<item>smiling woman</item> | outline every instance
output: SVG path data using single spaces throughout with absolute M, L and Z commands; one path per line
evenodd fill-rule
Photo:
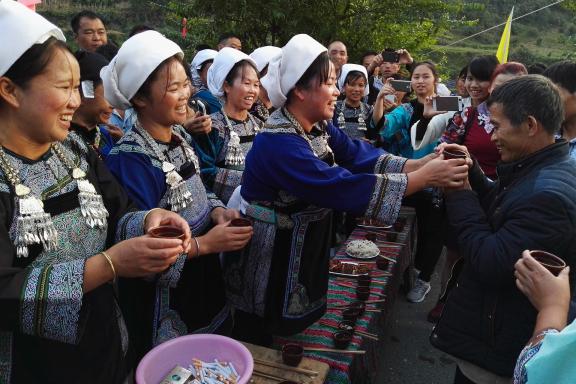
M 189 230 L 184 220 L 168 211 L 136 212 L 120 186 L 97 157 L 75 133 L 68 134 L 72 117 L 80 102 L 78 90 L 80 74 L 78 63 L 65 45 L 62 32 L 53 24 L 14 1 L 0 1 L 0 35 L 20 37 L 0 45 L 0 218 L 0 334 L 0 383 L 64 382 L 73 376 L 86 383 L 122 383 L 126 378 L 125 354 L 127 346 L 124 322 L 115 298 L 115 278 L 145 276 L 166 270 L 190 243 Z M 143 235 L 145 230 L 162 222 L 177 226 L 186 234 L 183 240 L 152 239 Z
M 192 331 L 208 333 L 225 331 L 228 314 L 217 253 L 242 248 L 250 239 L 253 230 L 250 226 L 241 228 L 226 226 L 228 220 L 238 216 L 238 212 L 224 209 L 222 202 L 206 192 L 201 180 L 198 158 L 188 142 L 191 138 L 181 125 L 186 120 L 187 104 L 190 94 L 190 82 L 180 47 L 155 31 L 147 31 L 133 36 L 125 42 L 114 59 L 101 73 L 107 98 L 117 108 L 135 107 L 138 118 L 136 125 L 113 148 L 106 160 L 107 165 L 138 206 L 148 209 L 160 207 L 172 210 L 185 218 L 194 237 L 190 251 L 180 256 L 170 270 L 153 280 L 124 279 L 120 281 L 120 300 L 126 315 L 134 356 L 138 359 L 154 345 Z
M 270 60 L 267 74 L 262 81 L 276 110 L 272 113 L 265 126 L 255 139 L 252 149 L 247 155 L 241 194 L 243 212 L 254 221 L 254 239 L 240 253 L 225 253 L 225 274 L 229 301 L 236 307 L 234 337 L 261 344 L 270 343 L 270 334 L 292 334 L 302 330 L 322 316 L 326 308 L 329 250 L 331 242 L 332 209 L 364 216 L 390 224 L 395 221 L 403 197 L 425 186 L 457 184 L 466 176 L 467 168 L 461 160 L 456 162 L 431 159 L 413 161 L 389 155 L 360 140 L 354 140 L 328 122 L 333 116 L 338 95 L 334 65 L 329 60 L 326 48 L 307 35 L 296 35 L 282 49 L 282 53 Z
M 249 112 L 259 95 L 260 87 L 260 82 L 256 64 L 249 56 L 233 48 L 223 48 L 218 54 L 208 72 L 208 85 L 212 94 L 224 99 L 222 110 L 211 114 L 213 130 L 208 134 L 195 136 L 195 150 L 199 153 L 203 179 L 208 188 L 213 190 L 224 203 L 228 202 L 234 191 L 240 184 L 244 168 L 244 158 L 252 146 L 252 142 L 264 123 Z
M 374 135 L 368 135 L 368 130 L 376 127 L 372 120 L 372 112 L 373 108 L 362 99 L 369 94 L 367 70 L 362 66 L 355 64 L 345 64 L 342 68 L 342 72 L 338 82 L 339 89 L 345 95 L 345 99 L 337 102 L 333 118 L 334 124 L 344 131 L 350 138 L 358 138 L 371 137 Z

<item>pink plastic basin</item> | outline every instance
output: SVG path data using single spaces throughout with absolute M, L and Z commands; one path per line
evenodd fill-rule
M 192 359 L 197 358 L 203 361 L 212 362 L 216 359 L 220 361 L 233 363 L 234 367 L 239 375 L 238 384 L 245 384 L 250 380 L 253 369 L 253 359 L 249 350 L 236 340 L 224 336 L 209 334 L 197 334 L 184 336 L 168 341 L 157 346 L 148 352 L 140 362 L 136 371 L 136 383 L 141 384 L 159 384 L 175 366 L 179 365 L 187 369 L 192 364 Z

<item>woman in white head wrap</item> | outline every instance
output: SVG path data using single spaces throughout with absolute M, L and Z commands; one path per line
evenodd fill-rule
M 326 48 L 307 35 L 296 35 L 282 49 L 282 53 L 270 62 L 267 74 L 262 80 L 276 109 L 257 137 L 247 158 L 241 192 L 244 204 L 243 213 L 253 219 L 254 237 L 242 255 L 226 254 L 226 275 L 229 301 L 236 307 L 234 336 L 258 343 L 269 343 L 271 334 L 291 334 L 301 331 L 322 316 L 326 308 L 329 254 L 332 236 L 331 225 L 332 209 L 349 212 L 391 225 L 396 220 L 403 196 L 429 185 L 460 186 L 468 173 L 463 161 L 445 161 L 429 158 L 417 161 L 392 156 L 359 140 L 352 140 L 339 129 L 325 122 L 332 118 L 338 94 L 334 66 L 329 60 Z
M 195 149 L 199 154 L 204 182 L 223 202 L 227 203 L 233 192 L 240 184 L 244 167 L 244 159 L 251 147 L 253 139 L 263 125 L 262 121 L 248 112 L 258 97 L 260 83 L 255 62 L 246 54 L 236 49 L 225 47 L 220 50 L 208 72 L 208 85 L 211 93 L 223 99 L 223 106 L 221 110 L 211 115 L 213 131 L 204 137 L 195 137 L 196 144 Z
M 365 66 L 354 64 L 343 64 L 341 71 L 341 75 L 338 81 L 338 85 L 341 93 L 345 95 L 345 99 L 337 102 L 333 119 L 333 123 L 341 129 L 350 137 L 354 139 L 368 138 L 372 139 L 376 136 L 374 131 L 376 122 L 372 121 L 373 107 L 364 102 L 364 98 L 369 94 L 368 78 Z
M 274 46 L 264 46 L 254 50 L 249 56 L 255 61 L 260 78 L 264 77 L 267 73 L 268 65 L 271 59 L 282 53 L 282 49 Z M 270 114 L 274 109 L 266 91 L 261 82 L 260 87 L 259 97 L 250 112 L 263 121 L 267 120 Z
M 0 36 L 12 36 L 0 45 L 0 214 L 3 218 L 0 225 L 0 324 L 0 383 L 76 382 L 89 383 L 124 383 L 127 372 L 125 358 L 127 337 L 114 292 L 116 277 L 146 276 L 166 270 L 190 244 L 190 232 L 185 221 L 174 213 L 162 210 L 151 212 L 135 212 L 126 195 L 95 154 L 75 133 L 69 133 L 71 119 L 80 102 L 79 92 L 80 74 L 78 63 L 65 44 L 60 29 L 15 1 L 1 0 L 0 5 Z M 143 235 L 143 231 L 162 222 L 177 226 L 185 235 L 183 240 L 155 239 Z
M 220 100 L 212 94 L 208 88 L 208 71 L 218 53 L 217 51 L 210 49 L 206 49 L 198 52 L 192 61 L 190 67 L 191 76 L 193 85 L 197 92 L 193 94 L 193 98 L 201 100 L 206 108 L 206 112 L 208 115 L 219 111 L 222 107 Z
M 252 227 L 236 228 L 227 225 L 229 220 L 238 216 L 238 211 L 226 210 L 213 194 L 207 194 L 201 179 L 198 158 L 189 143 L 192 139 L 181 125 L 185 121 L 187 103 L 190 96 L 190 82 L 181 49 L 174 43 L 155 31 L 146 31 L 132 37 L 123 44 L 115 58 L 101 72 L 107 98 L 116 107 L 134 106 L 138 117 L 135 127 L 119 141 L 106 159 L 106 164 L 138 206 L 145 209 L 166 208 L 178 213 L 187 221 L 193 236 L 192 245 L 188 253 L 182 255 L 169 271 L 153 282 L 139 280 L 123 281 L 120 298 L 125 310 L 129 332 L 139 342 L 135 346 L 136 356 L 141 357 L 152 345 L 200 329 L 206 332 L 220 331 L 228 316 L 217 252 L 242 248 L 251 237 Z

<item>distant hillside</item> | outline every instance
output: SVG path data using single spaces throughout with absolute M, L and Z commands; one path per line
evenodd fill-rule
M 464 1 L 464 8 L 462 17 L 466 20 L 475 21 L 474 25 L 466 26 L 459 26 L 440 38 L 435 52 L 421 52 L 426 56 L 441 64 L 442 74 L 453 77 L 466 63 L 469 59 L 476 55 L 489 54 L 495 54 L 504 26 L 495 29 L 452 46 L 446 46 L 451 43 L 506 21 L 510 10 L 514 6 L 514 18 L 552 3 L 550 0 L 524 0 L 520 1 L 506 0 L 487 0 L 485 1 Z M 576 25 L 574 21 L 575 13 L 564 8 L 560 5 L 556 5 L 516 21 L 512 22 L 512 31 L 509 60 L 514 60 L 529 64 L 537 62 L 547 64 L 566 59 L 576 59 Z

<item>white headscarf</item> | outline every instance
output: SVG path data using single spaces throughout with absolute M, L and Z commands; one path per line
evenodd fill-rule
M 269 63 L 267 75 L 261 79 L 261 83 L 265 88 L 272 103 L 275 108 L 280 108 L 286 103 L 288 93 L 295 85 L 318 56 L 323 53 L 327 52 L 327 48 L 322 45 L 311 37 L 305 34 L 300 34 L 291 38 L 289 42 L 282 48 L 282 53 L 274 57 Z
M 175 55 L 183 58 L 184 54 L 178 45 L 158 32 L 150 30 L 135 35 L 126 40 L 110 63 L 101 70 L 100 75 L 103 81 L 105 98 L 114 108 L 125 109 L 131 107 L 131 100 L 152 72 L 165 60 Z
M 343 64 L 340 77 L 338 81 L 338 86 L 341 92 L 345 91 L 344 90 L 345 82 L 346 78 L 350 72 L 355 71 L 362 72 L 365 77 L 366 82 L 366 86 L 364 92 L 364 96 L 368 96 L 369 92 L 368 77 L 366 68 L 362 65 L 354 64 Z
M 259 73 L 263 71 L 264 69 L 274 57 L 282 53 L 282 49 L 278 47 L 272 46 L 265 46 L 255 49 L 249 56 L 255 61 Z
M 217 51 L 210 49 L 205 49 L 197 52 L 190 65 L 191 76 L 193 85 L 197 88 L 201 88 L 206 86 L 201 82 L 200 74 L 199 72 L 203 64 L 207 61 L 214 59 L 218 53 Z
M 224 97 L 224 92 L 223 85 L 226 78 L 236 63 L 246 60 L 256 67 L 256 63 L 246 54 L 236 49 L 228 47 L 223 47 L 218 53 L 208 71 L 208 75 L 207 79 L 209 91 L 216 97 Z
M 56 26 L 38 14 L 18 2 L 10 0 L 0 0 L 0 36 L 2 36 L 2 42 L 0 45 L 0 76 L 4 76 L 16 61 L 29 49 L 35 44 L 42 44 L 52 36 L 59 40 L 66 41 L 62 31 Z

